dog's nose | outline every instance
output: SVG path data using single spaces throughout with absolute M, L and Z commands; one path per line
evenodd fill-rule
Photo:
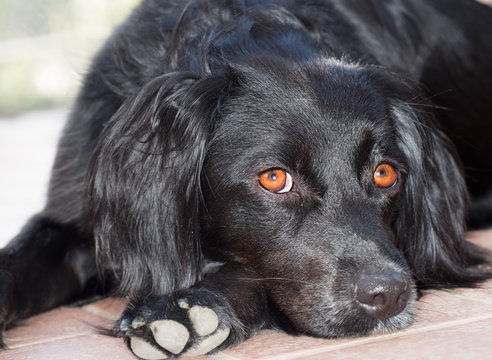
M 411 296 L 411 286 L 409 281 L 401 273 L 394 271 L 385 271 L 365 270 L 359 277 L 355 285 L 355 297 L 360 307 L 369 315 L 380 320 L 385 320 L 401 312 L 405 307 Z

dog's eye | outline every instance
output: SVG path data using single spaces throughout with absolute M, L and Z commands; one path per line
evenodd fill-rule
M 399 171 L 393 166 L 389 164 L 385 163 L 378 165 L 373 175 L 375 185 L 381 188 L 389 188 L 393 186 L 398 182 L 399 178 Z
M 258 176 L 258 180 L 261 186 L 265 189 L 271 192 L 278 193 L 286 193 L 292 190 L 293 186 L 292 176 L 284 170 L 280 169 L 273 169 L 265 171 Z

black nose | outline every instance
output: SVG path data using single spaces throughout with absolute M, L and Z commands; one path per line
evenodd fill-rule
M 405 307 L 411 296 L 411 285 L 404 275 L 398 272 L 390 271 L 364 270 L 355 284 L 355 297 L 360 307 L 370 316 L 382 320 L 387 319 L 401 312 Z

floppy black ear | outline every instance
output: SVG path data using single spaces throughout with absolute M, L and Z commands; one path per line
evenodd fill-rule
M 226 77 L 210 76 L 201 78 L 190 72 L 180 72 L 160 76 L 148 83 L 132 98 L 128 99 L 111 119 L 101 134 L 92 158 L 89 173 L 89 191 L 94 220 L 94 231 L 98 261 L 101 267 L 112 268 L 121 284 L 121 293 L 128 295 L 163 294 L 177 288 L 189 287 L 200 278 L 202 257 L 199 238 L 200 234 L 199 216 L 200 204 L 200 180 L 207 144 L 218 106 L 218 102 L 227 81 Z
M 487 262 L 486 252 L 465 241 L 465 228 L 468 200 L 468 196 L 461 164 L 455 148 L 449 139 L 433 125 L 434 120 L 431 114 L 417 113 L 408 103 L 401 102 L 394 104 L 392 110 L 401 149 L 405 154 L 408 161 L 409 172 L 401 195 L 395 227 L 397 245 L 404 253 L 421 287 L 466 286 L 491 276 L 478 270 L 476 266 Z

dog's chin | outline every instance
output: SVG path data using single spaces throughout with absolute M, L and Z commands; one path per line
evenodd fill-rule
M 328 338 L 341 338 L 390 333 L 407 328 L 414 322 L 416 296 L 412 296 L 408 301 L 404 309 L 399 313 L 389 318 L 382 320 L 372 317 L 361 311 L 357 311 L 349 306 L 345 308 L 338 306 L 330 306 L 329 309 L 320 309 L 317 316 L 307 316 L 311 319 L 307 318 L 305 313 L 295 320 L 291 319 L 294 326 L 299 333 L 317 337 Z M 301 321 L 295 321 L 301 319 Z
M 414 320 L 414 316 L 415 306 L 413 301 L 412 304 L 408 304 L 406 308 L 400 313 L 390 318 L 383 321 L 377 320 L 376 322 L 376 326 L 369 332 L 366 334 L 380 334 L 389 333 L 404 329 L 408 327 L 413 324 Z

